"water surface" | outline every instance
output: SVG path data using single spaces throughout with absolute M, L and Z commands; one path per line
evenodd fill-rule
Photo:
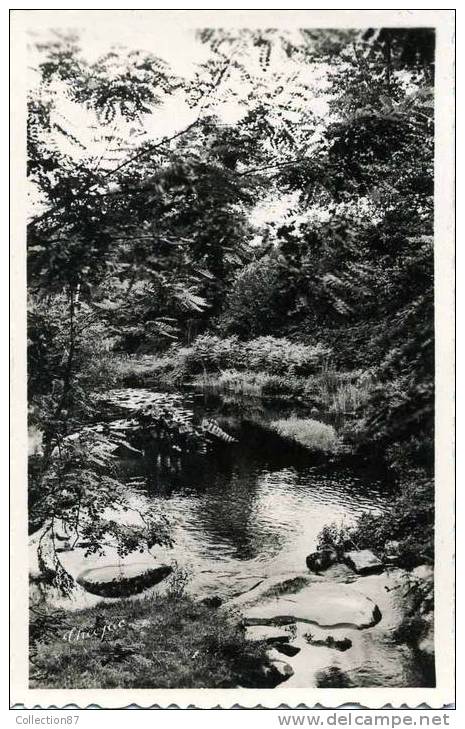
M 158 504 L 169 520 L 175 544 L 172 556 L 198 578 L 199 573 L 212 575 L 208 589 L 221 591 L 236 592 L 247 577 L 267 576 L 306 569 L 305 557 L 316 548 L 318 534 L 325 525 L 334 522 L 348 526 L 364 511 L 382 513 L 389 499 L 385 485 L 376 474 L 339 467 L 330 458 L 307 452 L 274 435 L 262 426 L 274 413 L 268 409 L 257 415 L 232 415 L 225 406 L 207 409 L 204 402 L 197 406 L 209 415 L 213 414 L 221 427 L 237 438 L 236 444 L 217 444 L 211 453 L 199 457 L 160 459 L 155 452 L 147 453 L 145 459 L 128 464 L 128 482 L 143 488 L 151 500 Z

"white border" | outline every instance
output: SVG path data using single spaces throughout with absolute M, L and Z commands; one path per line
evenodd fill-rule
M 308 27 L 360 27 L 385 25 L 436 26 L 437 36 L 435 212 L 436 338 L 436 626 L 437 687 L 433 689 L 397 688 L 314 689 L 226 690 L 214 689 L 192 690 L 32 690 L 27 687 L 27 586 L 26 486 L 25 307 L 25 209 L 24 188 L 25 152 L 25 75 L 24 30 L 34 22 L 58 25 L 66 16 L 66 25 L 77 23 L 81 10 L 52 10 L 15 10 L 11 19 L 12 47 L 12 189 L 13 193 L 12 224 L 12 367 L 11 380 L 13 409 L 12 466 L 12 606 L 11 701 L 26 707 L 77 705 L 84 708 L 90 704 L 119 708 L 130 704 L 208 708 L 218 706 L 229 708 L 235 705 L 243 707 L 313 706 L 336 707 L 348 702 L 371 708 L 427 705 L 438 709 L 454 702 L 453 654 L 453 554 L 454 494 L 453 459 L 453 370 L 454 174 L 453 82 L 454 44 L 454 10 L 243 10 L 151 11 L 93 10 L 92 13 L 111 13 L 111 21 L 130 22 L 131 15 L 157 11 L 160 22 L 190 25 Z

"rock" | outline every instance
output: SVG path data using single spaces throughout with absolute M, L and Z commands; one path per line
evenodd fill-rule
M 159 565 L 155 567 L 149 562 L 140 563 L 107 565 L 103 567 L 91 568 L 80 573 L 77 578 L 77 583 L 90 593 L 104 597 L 125 597 L 137 594 L 160 582 L 172 572 L 172 567 L 168 565 Z
M 262 600 L 267 597 L 283 594 L 290 592 L 296 593 L 304 587 L 317 582 L 321 582 L 324 578 L 312 576 L 307 572 L 294 572 L 275 576 L 261 580 L 254 586 L 234 596 L 226 602 L 226 606 L 236 609 L 243 605 L 250 605 Z
M 411 574 L 415 577 L 427 581 L 433 581 L 434 575 L 434 571 L 432 566 L 428 564 L 423 564 L 418 566 L 413 569 Z
M 366 550 L 358 550 L 344 553 L 344 560 L 348 566 L 352 568 L 357 574 L 363 575 L 377 573 L 383 571 L 383 564 L 370 550 L 364 549 Z
M 251 625 L 246 627 L 246 639 L 255 642 L 279 643 L 288 642 L 290 638 L 290 634 L 278 627 L 270 625 Z
M 338 557 L 335 550 L 328 548 L 324 548 L 308 555 L 306 559 L 306 563 L 309 570 L 318 573 L 324 571 L 334 564 L 338 562 Z
M 285 655 L 289 657 L 292 657 L 296 655 L 300 652 L 301 648 L 295 646 L 288 643 L 275 643 L 276 650 Z
M 316 678 L 316 684 L 318 688 L 344 688 L 353 687 L 354 685 L 348 674 L 342 670 L 337 666 L 331 666 L 324 670 L 317 673 Z
M 359 629 L 370 627 L 378 623 L 381 618 L 381 614 L 377 605 L 369 598 L 357 591 L 352 585 L 339 583 L 323 582 L 315 582 L 294 593 L 273 595 L 268 597 L 257 598 L 258 602 L 243 609 L 244 620 L 247 625 L 288 624 L 298 621 L 317 624 L 321 627 L 353 626 Z

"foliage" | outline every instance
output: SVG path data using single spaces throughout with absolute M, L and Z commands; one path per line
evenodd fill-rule
M 115 547 L 120 556 L 150 548 L 157 544 L 170 545 L 166 519 L 156 509 L 147 506 L 142 512 L 139 506 L 134 504 L 124 484 L 119 481 L 114 450 L 125 443 L 125 434 L 110 426 L 106 432 L 89 429 L 62 440 L 52 452 L 50 465 L 40 479 L 40 491 L 35 500 L 30 502 L 29 518 L 33 526 L 42 526 L 42 534 L 38 548 L 39 561 L 47 572 L 57 571 L 55 535 L 57 530 L 63 531 L 70 536 L 71 548 L 79 541 L 86 545 L 86 554 L 104 553 L 107 546 Z M 49 534 L 54 550 L 51 556 L 51 564 L 46 564 L 50 557 L 44 548 Z M 136 519 L 124 519 L 127 512 L 132 512 Z
M 332 523 L 324 526 L 318 536 L 318 549 L 334 548 L 338 554 L 341 558 L 346 549 L 354 546 L 350 539 L 347 529 L 341 524 Z
M 320 345 L 314 346 L 291 342 L 287 339 L 268 336 L 242 342 L 236 337 L 221 338 L 215 335 L 205 335 L 200 336 L 192 343 L 191 347 L 182 349 L 180 353 L 184 358 L 184 366 L 187 371 L 194 374 L 198 372 L 213 372 L 228 369 L 244 370 L 252 372 L 261 372 L 271 375 L 285 375 L 294 376 L 305 375 L 315 372 L 322 364 L 329 355 L 329 351 Z
M 370 547 L 376 550 L 383 550 L 386 542 L 392 540 L 399 541 L 399 564 L 408 568 L 421 564 L 434 562 L 434 491 L 432 481 L 418 476 L 413 480 L 408 480 L 401 484 L 399 496 L 394 499 L 392 505 L 387 514 L 380 516 L 365 514 L 361 516 L 352 537 L 360 547 Z
M 120 601 L 73 613 L 72 627 L 74 631 L 57 627 L 55 634 L 42 635 L 41 640 L 35 639 L 31 681 L 35 687 L 48 688 L 58 687 L 63 688 L 226 688 L 241 685 L 254 685 L 255 676 L 267 662 L 264 646 L 246 641 L 244 630 L 232 623 L 224 614 L 194 602 L 185 595 L 174 599 L 170 596 L 157 595 L 145 599 Z
M 420 564 L 434 564 L 434 489 L 432 480 L 421 474 L 415 473 L 403 479 L 399 487 L 399 493 L 393 496 L 391 504 L 383 514 L 375 514 L 363 511 L 353 528 L 338 527 L 334 524 L 326 526 L 319 536 L 319 544 L 323 546 L 332 545 L 339 549 L 350 546 L 359 549 L 371 549 L 381 555 L 385 553 L 387 543 L 392 542 L 396 543 L 396 564 L 407 569 L 411 569 Z
M 168 585 L 167 586 L 166 593 L 169 598 L 173 600 L 178 600 L 182 598 L 186 595 L 186 589 L 191 577 L 189 570 L 185 567 L 183 567 L 175 563 L 173 567 L 173 570 L 167 581 Z
M 411 617 L 404 620 L 394 632 L 393 638 L 396 643 L 402 644 L 417 645 L 418 643 L 425 634 L 427 630 L 427 625 L 424 620 L 418 615 Z

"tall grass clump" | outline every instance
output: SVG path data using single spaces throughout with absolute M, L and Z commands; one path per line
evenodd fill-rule
M 326 362 L 322 369 L 315 375 L 308 377 L 305 388 L 305 396 L 318 401 L 324 410 L 336 414 L 353 414 L 359 411 L 367 405 L 374 388 L 374 383 L 371 373 L 358 371 L 348 372 L 339 372 Z
M 313 419 L 304 419 L 293 416 L 288 418 L 272 421 L 270 425 L 273 430 L 283 437 L 293 441 L 311 450 L 326 452 L 336 452 L 340 447 L 340 442 L 336 432 L 333 426 L 327 424 Z
M 347 384 L 342 382 L 330 400 L 329 411 L 342 414 L 354 413 L 360 410 L 368 402 L 372 388 L 370 383 L 358 383 L 356 384 L 348 382 Z

